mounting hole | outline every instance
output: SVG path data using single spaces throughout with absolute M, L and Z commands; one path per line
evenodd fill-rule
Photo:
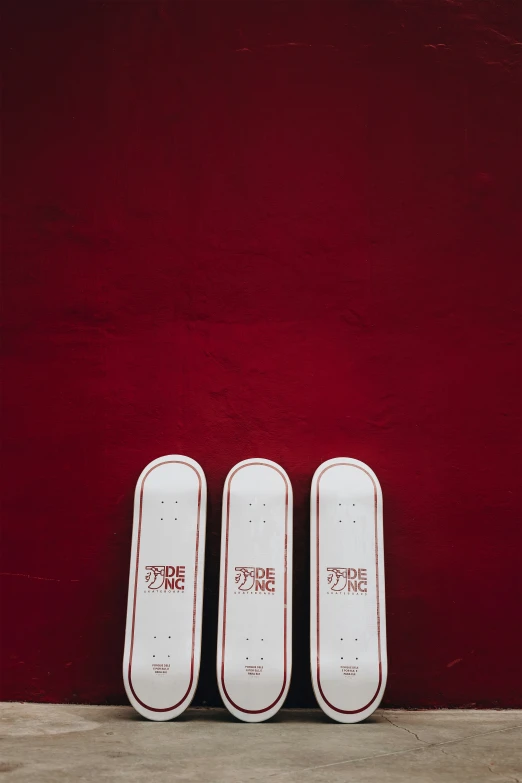
M 358 660 L 358 658 L 355 659 Z
M 156 657 L 154 654 L 153 657 Z
M 170 639 L 171 637 L 172 636 L 167 637 Z
M 262 660 L 264 660 L 263 656 L 261 659 Z

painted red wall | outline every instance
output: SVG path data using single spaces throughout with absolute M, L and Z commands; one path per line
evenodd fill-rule
M 203 663 L 197 703 L 220 703 L 214 674 L 221 494 L 225 475 L 236 461 L 257 455 L 278 461 L 289 472 L 295 491 L 295 664 L 288 705 L 313 705 L 308 658 L 308 507 L 311 476 L 320 462 L 334 456 L 354 456 L 373 466 L 384 491 L 390 671 L 385 704 L 400 706 L 522 706 L 518 691 L 521 649 L 517 609 L 520 441 L 519 331 L 519 124 L 517 59 L 521 50 L 515 2 L 54 2 L 18 0 L 7 5 L 4 161 L 4 526 L 1 577 L 3 596 L 3 699 L 125 703 L 121 674 L 133 489 L 146 462 L 166 453 L 186 453 L 201 462 L 210 490 Z

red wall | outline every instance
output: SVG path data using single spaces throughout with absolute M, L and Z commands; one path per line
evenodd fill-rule
M 196 702 L 219 703 L 214 673 L 221 493 L 226 472 L 240 459 L 260 455 L 280 462 L 290 475 L 295 491 L 295 663 L 289 705 L 312 705 L 308 650 L 308 507 L 311 476 L 320 462 L 334 456 L 354 456 L 372 465 L 384 491 L 390 671 L 385 704 L 400 706 L 522 706 L 517 688 L 521 650 L 517 609 L 520 441 L 517 308 L 519 301 L 519 152 L 517 3 L 505 2 L 40 2 L 7 4 L 4 164 L 4 254 L 5 386 L 4 390 L 3 691 L 4 699 L 125 703 L 121 672 L 133 491 L 138 474 L 148 461 L 166 453 L 186 453 L 203 464 L 210 489 L 203 667 Z

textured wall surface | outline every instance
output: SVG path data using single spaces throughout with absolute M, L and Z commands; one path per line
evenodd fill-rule
M 308 507 L 311 476 L 321 460 L 352 455 L 373 466 L 384 491 L 390 672 L 385 704 L 400 706 L 521 706 L 517 685 L 521 650 L 517 609 L 520 443 L 519 306 L 519 136 L 517 59 L 522 51 L 516 2 L 139 2 L 18 2 L 5 5 L 4 260 L 4 526 L 1 573 L 3 698 L 42 701 L 125 702 L 121 673 L 133 492 L 138 474 L 149 460 L 166 453 L 187 453 L 203 465 L 210 489 L 202 671 L 196 702 L 216 705 L 215 653 L 221 494 L 226 472 L 238 460 L 257 455 L 279 461 L 289 473 L 295 492 L 294 672 L 288 705 L 312 705 L 308 648 Z

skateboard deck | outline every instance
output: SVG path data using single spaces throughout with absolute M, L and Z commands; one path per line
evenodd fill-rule
M 386 683 L 387 671 L 382 513 L 382 492 L 377 478 L 369 467 L 356 459 L 338 458 L 323 463 L 314 474 L 311 495 L 311 663 L 313 687 L 318 703 L 326 714 L 338 722 L 353 723 L 364 720 L 379 706 Z
M 139 713 L 152 720 L 163 721 L 176 717 L 185 710 L 193 698 L 199 676 L 206 512 L 206 480 L 201 467 L 192 459 L 177 454 L 156 459 L 147 466 L 139 477 L 135 494 L 133 529 L 123 672 L 125 688 L 130 702 Z
M 217 663 L 218 684 L 223 701 L 233 715 L 246 722 L 259 722 L 269 719 L 280 709 L 287 695 L 291 673 L 292 559 L 292 489 L 288 476 L 280 466 L 266 459 L 250 459 L 239 463 L 228 474 L 224 489 L 222 528 Z

